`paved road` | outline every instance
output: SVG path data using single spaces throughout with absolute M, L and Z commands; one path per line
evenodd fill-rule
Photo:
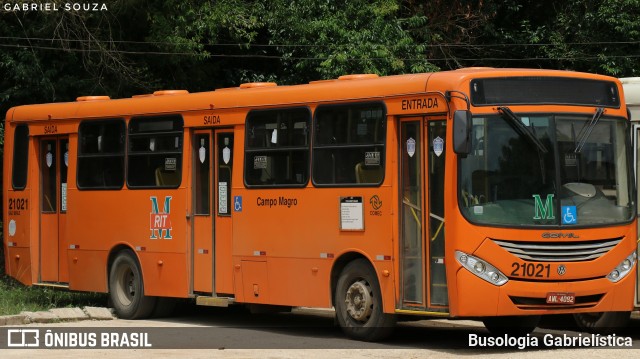
M 465 321 L 425 320 L 401 323 L 391 338 L 383 343 L 367 343 L 346 339 L 340 330 L 333 323 L 333 312 L 313 310 L 299 310 L 289 313 L 250 315 L 245 310 L 199 307 L 189 307 L 171 318 L 138 321 L 118 320 L 104 322 L 90 321 L 26 326 L 21 329 L 39 329 L 42 341 L 47 329 L 58 335 L 59 343 L 69 343 L 69 333 L 85 333 L 85 341 L 93 333 L 97 347 L 101 346 L 101 335 L 114 335 L 112 344 L 130 345 L 135 341 L 143 347 L 147 342 L 152 348 L 122 349 L 87 349 L 61 350 L 39 349 L 35 350 L 15 349 L 2 350 L 2 358 L 31 356 L 52 358 L 74 356 L 134 358 L 145 356 L 249 358 L 298 358 L 303 356 L 309 359 L 333 357 L 338 358 L 364 357 L 369 358 L 401 357 L 406 358 L 471 356 L 482 355 L 494 357 L 543 358 L 576 358 L 597 357 L 608 358 L 640 357 L 640 319 L 634 319 L 628 328 L 617 333 L 613 340 L 625 344 L 632 343 L 632 348 L 580 347 L 585 338 L 593 338 L 588 335 L 576 332 L 571 323 L 562 317 L 543 323 L 543 327 L 526 337 L 507 337 L 494 340 L 498 345 L 505 343 L 506 347 L 479 345 L 488 338 L 488 333 L 479 322 Z M 479 344 L 475 348 L 469 345 L 474 341 Z M 553 342 L 550 348 L 544 345 L 549 341 Z M 600 342 L 606 338 L 596 337 Z M 126 335 L 118 334 L 125 331 Z

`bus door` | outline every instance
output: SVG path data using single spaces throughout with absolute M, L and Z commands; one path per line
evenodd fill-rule
M 638 172 L 639 168 L 638 164 L 640 160 L 640 124 L 635 123 L 632 127 L 632 142 L 634 150 L 634 169 L 636 184 L 636 188 L 640 189 L 640 173 Z M 640 206 L 637 206 L 637 215 L 640 215 Z M 638 199 L 640 199 L 640 191 L 638 191 Z M 640 230 L 639 233 L 640 236 Z
M 417 118 L 403 118 L 400 122 L 400 139 L 399 143 L 400 163 L 399 185 L 400 193 L 400 221 L 401 285 L 402 307 L 406 309 L 428 309 L 443 310 L 448 304 L 444 262 L 444 180 L 446 119 Z
M 226 294 L 233 293 L 231 262 L 231 230 L 232 226 L 231 217 L 234 210 L 231 195 L 231 179 L 233 160 L 233 130 L 224 129 L 222 130 L 200 130 L 194 132 L 193 149 L 193 214 L 193 237 L 192 241 L 193 255 L 193 291 L 199 293 Z
M 40 282 L 68 282 L 66 227 L 67 197 L 67 177 L 69 156 L 68 151 L 69 141 L 67 136 L 47 137 L 40 139 L 39 144 L 40 199 L 40 244 L 39 248 L 40 268 Z
M 640 126 L 637 122 L 632 125 L 632 142 L 634 150 L 634 169 L 636 184 L 636 188 L 638 188 L 637 195 L 637 200 L 640 200 L 640 165 Z M 636 296 L 635 303 L 636 307 L 640 306 L 640 266 L 638 266 L 637 280 L 636 285 Z M 640 220 L 638 220 L 638 240 L 640 243 Z M 640 216 L 640 204 L 637 207 L 637 216 Z M 640 247 L 638 250 L 638 254 L 640 254 Z

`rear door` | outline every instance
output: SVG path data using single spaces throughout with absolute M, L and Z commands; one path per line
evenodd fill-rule
M 40 282 L 68 282 L 66 230 L 67 194 L 67 178 L 69 154 L 69 140 L 67 136 L 60 136 L 56 137 L 44 137 L 39 140 L 40 199 Z

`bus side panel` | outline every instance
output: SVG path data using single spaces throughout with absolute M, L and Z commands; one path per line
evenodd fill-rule
M 24 190 L 22 191 L 8 191 L 7 194 L 5 211 L 7 220 L 4 224 L 6 236 L 4 240 L 7 260 L 6 265 L 7 273 L 21 282 L 28 285 L 33 282 L 30 248 L 31 247 L 30 238 L 30 211 L 33 203 L 30 199 L 30 190 Z
M 31 264 L 30 248 L 26 247 L 25 248 L 19 247 L 8 247 L 5 257 L 6 259 L 6 265 L 8 268 L 8 274 L 22 283 L 26 285 L 32 285 L 31 274 Z
M 138 252 L 139 261 L 142 270 L 145 290 L 145 295 L 152 296 L 175 297 L 186 297 L 189 291 L 187 278 L 188 278 L 186 257 L 184 253 L 172 253 L 168 252 L 162 253 Z
M 272 304 L 273 300 L 270 298 L 270 294 L 268 276 L 269 276 L 267 262 L 263 260 L 242 260 L 241 263 L 243 286 L 241 290 L 243 294 L 244 301 L 248 303 L 267 304 Z
M 396 293 L 394 264 L 392 261 L 374 261 L 373 264 L 376 270 L 380 287 L 381 294 L 383 299 L 383 311 L 386 313 L 395 313 L 396 305 Z
M 246 260 L 266 260 L 268 264 L 268 279 L 270 304 L 281 305 L 331 307 L 330 277 L 333 260 L 345 253 L 360 253 L 371 260 L 378 276 L 384 301 L 384 312 L 393 312 L 395 308 L 395 284 L 392 276 L 394 272 L 391 260 L 375 260 L 379 257 L 390 257 L 394 254 L 391 229 L 392 211 L 390 187 L 336 189 L 332 188 L 307 190 L 303 195 L 301 190 L 293 190 L 235 191 L 243 199 L 242 210 L 234 213 L 233 242 L 234 264 L 240 265 L 235 274 L 235 294 L 239 303 L 254 283 L 246 283 L 251 279 L 240 262 Z M 364 229 L 356 231 L 340 230 L 340 198 L 356 196 L 362 200 Z M 372 208 L 371 201 L 376 196 L 386 205 L 376 209 Z M 386 269 L 390 276 L 382 275 Z M 252 299 L 244 297 L 245 302 Z
M 269 258 L 269 273 L 270 297 L 274 303 L 281 303 L 285 305 L 298 306 L 325 307 L 331 307 L 331 300 L 329 291 L 327 289 L 330 284 L 330 277 L 332 264 L 330 259 L 308 259 L 286 258 Z M 296 291 L 296 295 L 292 295 L 292 288 L 300 288 Z
M 79 250 L 67 249 L 67 255 L 69 274 L 69 288 L 75 290 L 97 292 L 107 292 L 108 285 L 107 282 L 107 261 L 108 251 L 84 250 Z
M 107 252 L 118 246 L 124 246 L 132 250 L 139 248 L 136 253 L 142 271 L 146 295 L 183 297 L 187 296 L 188 288 L 186 224 L 185 216 L 186 199 L 182 190 L 160 190 L 151 192 L 146 190 L 96 191 L 84 191 L 69 189 L 68 200 L 70 204 L 67 214 L 67 228 L 69 235 L 69 244 L 90 252 L 105 252 L 104 259 L 97 268 L 108 276 L 109 270 L 106 262 Z M 93 289 L 93 284 L 81 279 L 70 270 L 70 281 L 75 283 L 75 290 L 89 290 L 83 286 L 88 285 Z M 149 219 L 158 215 L 163 216 L 170 229 L 153 229 Z M 91 269 L 91 273 L 96 274 L 95 269 Z M 106 277 L 104 285 L 108 287 Z M 73 259 L 70 251 L 68 256 Z

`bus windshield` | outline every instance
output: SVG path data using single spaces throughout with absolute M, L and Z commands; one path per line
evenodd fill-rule
M 633 191 L 627 142 L 628 132 L 627 123 L 622 119 L 607 118 L 599 108 L 595 116 L 558 114 L 542 115 L 516 115 L 506 107 L 499 115 L 477 116 L 472 119 L 472 144 L 471 153 L 460 161 L 459 201 L 462 212 L 468 220 L 476 224 L 507 226 L 583 226 L 621 223 L 632 219 L 634 203 L 631 196 Z

